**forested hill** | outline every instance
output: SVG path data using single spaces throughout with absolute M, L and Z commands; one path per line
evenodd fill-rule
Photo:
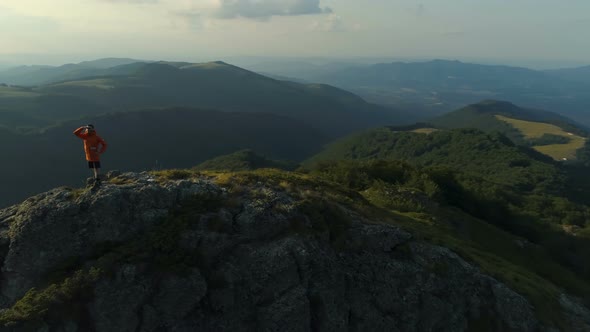
M 404 160 L 422 166 L 437 166 L 446 165 L 477 176 L 490 182 L 518 187 L 529 190 L 539 187 L 550 186 L 554 185 L 559 173 L 557 166 L 547 157 L 530 149 L 519 147 L 501 134 L 488 134 L 475 129 L 462 129 L 433 132 L 429 134 L 423 134 L 411 132 L 402 132 L 389 128 L 382 128 L 367 131 L 344 138 L 330 144 L 319 154 L 310 159 L 307 164 L 332 160 L 362 160 L 373 159 Z
M 300 120 L 332 137 L 348 134 L 359 129 L 400 122 L 403 118 L 399 112 L 368 103 L 353 94 L 330 86 L 315 84 L 309 85 L 275 80 L 222 62 L 214 62 L 201 64 L 159 62 L 155 63 L 136 63 L 110 68 L 102 75 L 32 87 L 20 87 L 8 86 L 0 87 L 0 124 L 15 127 L 41 127 L 54 124 L 58 121 L 71 119 L 108 112 L 117 112 L 150 107 L 173 107 L 177 106 L 207 108 L 224 111 L 245 112 L 264 112 L 287 116 Z
M 588 131 L 586 127 L 562 115 L 552 112 L 541 110 L 520 107 L 510 102 L 495 100 L 485 100 L 462 108 L 433 119 L 428 121 L 442 128 L 450 129 L 463 128 L 476 128 L 487 132 L 498 131 L 509 136 L 512 139 L 518 142 L 522 139 L 522 133 L 519 138 L 515 128 L 497 118 L 498 115 L 525 121 L 538 122 L 556 125 L 564 130 L 583 136 L 588 136 Z
M 555 113 L 546 111 L 522 108 L 508 102 L 489 100 L 470 105 L 439 117 L 430 122 L 439 128 L 447 129 L 452 128 L 476 128 L 489 133 L 498 132 L 508 137 L 516 144 L 523 146 L 528 146 L 556 160 L 569 162 L 575 161 L 583 150 L 589 135 L 588 129 L 570 119 Z

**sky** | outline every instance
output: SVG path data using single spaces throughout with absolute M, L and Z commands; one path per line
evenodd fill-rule
M 141 59 L 195 61 L 221 59 L 232 56 L 319 57 L 341 58 L 360 57 L 479 59 L 498 62 L 546 65 L 590 64 L 590 43 L 587 36 L 590 31 L 590 0 L 281 0 L 0 0 L 0 63 L 30 62 L 52 64 L 106 57 L 129 57 Z

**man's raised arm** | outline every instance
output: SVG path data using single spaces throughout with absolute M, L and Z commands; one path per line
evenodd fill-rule
M 86 126 L 84 126 L 77 128 L 74 132 L 73 131 L 74 135 L 79 136 L 77 137 L 83 138 L 85 137 L 85 133 L 84 135 L 83 132 L 86 128 Z

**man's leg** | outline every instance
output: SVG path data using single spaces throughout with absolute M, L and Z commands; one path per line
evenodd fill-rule
M 96 161 L 98 162 L 94 162 L 94 166 L 95 182 L 96 184 L 100 184 L 101 180 L 100 179 L 100 170 L 101 166 L 100 161 Z

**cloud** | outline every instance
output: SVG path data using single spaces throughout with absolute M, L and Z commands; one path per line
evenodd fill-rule
M 440 33 L 441 36 L 446 37 L 461 37 L 466 35 L 466 32 L 464 31 L 448 31 Z
M 407 12 L 414 16 L 419 17 L 423 16 L 427 13 L 427 9 L 425 5 L 423 3 L 419 3 L 414 6 L 406 8 Z
M 118 3 L 122 3 L 141 4 L 155 4 L 159 2 L 159 0 L 99 0 L 103 2 Z
M 48 16 L 37 16 L 21 14 L 18 13 L 9 8 L 0 6 L 0 30 L 7 31 L 14 31 L 10 33 L 20 33 L 34 31 L 34 32 L 43 31 L 54 31 L 59 29 L 60 25 L 58 21 Z
M 360 23 L 348 24 L 343 20 L 341 16 L 332 13 L 328 15 L 324 20 L 318 21 L 313 22 L 310 26 L 310 30 L 315 31 L 331 32 L 338 31 L 357 31 L 362 30 L 362 26 Z
M 193 12 L 172 12 L 171 14 L 175 17 L 180 18 L 190 29 L 195 30 L 200 30 L 204 28 L 205 28 L 206 23 L 202 14 L 201 13 Z
M 421 4 L 418 4 L 415 10 L 415 12 L 417 16 L 421 16 L 425 14 L 426 10 L 426 8 L 424 4 L 420 3 Z
M 318 0 L 220 0 L 220 6 L 214 15 L 218 18 L 229 19 L 239 17 L 258 19 L 266 19 L 272 16 L 291 16 L 315 14 L 328 14 L 332 13 L 332 9 L 327 7 L 322 9 Z
M 340 16 L 334 14 L 330 14 L 325 20 L 319 21 L 314 22 L 311 26 L 311 30 L 316 31 L 340 31 L 345 30 L 344 22 Z

